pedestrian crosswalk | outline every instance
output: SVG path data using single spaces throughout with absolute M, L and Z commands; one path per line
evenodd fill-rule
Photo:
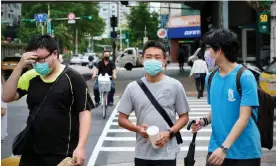
M 88 166 L 103 165 L 109 163 L 117 163 L 129 161 L 133 161 L 134 156 L 136 136 L 134 132 L 131 132 L 118 126 L 118 113 L 116 109 L 115 109 L 107 123 L 103 132 L 95 148 L 89 161 Z M 211 109 L 207 102 L 206 98 L 198 99 L 194 97 L 189 97 L 188 102 L 191 110 L 189 113 L 189 117 L 190 121 L 206 116 Z M 211 125 L 210 125 L 203 128 L 198 132 L 196 140 L 196 157 L 206 156 L 211 133 Z M 179 154 L 182 158 L 186 156 L 192 137 L 191 131 L 188 131 L 185 126 L 180 132 L 181 132 L 183 143 L 180 148 L 181 150 Z M 135 124 L 136 122 L 136 118 L 134 113 L 132 113 L 129 118 L 130 121 Z M 276 143 L 276 137 L 274 137 L 274 143 Z M 106 156 L 104 160 L 99 158 Z M 276 126 L 275 121 L 274 126 Z M 276 134 L 275 128 L 274 131 Z

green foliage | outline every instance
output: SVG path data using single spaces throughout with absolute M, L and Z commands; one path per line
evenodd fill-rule
M 50 4 L 50 18 L 67 18 L 68 13 L 73 12 L 77 17 L 84 16 L 93 16 L 82 19 L 78 20 L 77 19 L 75 24 L 68 24 L 67 20 L 53 20 L 52 24 L 54 27 L 54 35 L 57 40 L 61 41 L 63 47 L 65 47 L 69 50 L 74 50 L 74 44 L 76 27 L 77 29 L 78 27 L 79 51 L 80 52 L 84 51 L 88 47 L 86 35 L 90 33 L 92 35 L 100 34 L 104 31 L 105 25 L 104 21 L 98 15 L 98 3 L 84 3 L 62 2 L 58 2 L 56 3 Z M 33 20 L 34 14 L 41 13 L 48 13 L 48 5 L 44 3 L 24 3 L 22 6 L 22 18 L 24 19 L 29 18 Z M 41 34 L 41 26 L 36 26 L 36 23 L 25 22 L 21 22 L 20 27 L 18 30 L 18 35 L 22 42 L 27 42 L 31 36 L 37 34 Z M 44 33 L 46 33 L 48 27 L 44 26 Z
M 270 10 L 270 6 L 272 2 L 271 0 L 268 0 L 264 1 L 249 1 L 247 2 L 251 8 L 252 7 L 255 11 L 259 12 L 268 11 Z
M 150 12 L 148 8 L 148 4 L 146 3 L 139 3 L 139 7 L 131 7 L 131 11 L 129 15 L 127 16 L 128 22 L 129 36 L 130 42 L 130 46 L 136 47 L 140 47 L 140 49 L 143 45 L 144 30 L 146 25 L 147 31 L 147 36 L 150 40 L 154 40 L 158 39 L 157 35 L 159 20 L 159 14 L 155 12 L 151 13 Z
M 6 29 L 6 25 L 5 24 L 1 24 L 1 40 L 5 40 L 4 33 Z

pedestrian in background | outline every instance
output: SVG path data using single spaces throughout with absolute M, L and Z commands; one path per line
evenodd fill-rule
M 135 166 L 176 166 L 176 158 L 179 151 L 179 147 L 177 144 L 181 143 L 178 138 L 182 139 L 179 132 L 187 123 L 189 118 L 188 115 L 189 108 L 183 85 L 177 80 L 165 75 L 162 71 L 162 69 L 165 65 L 167 60 L 166 53 L 166 49 L 163 43 L 158 41 L 147 41 L 143 50 L 143 63 L 146 74 L 141 80 L 132 82 L 127 86 L 117 108 L 119 115 L 119 126 L 131 131 L 136 132 L 135 164 Z M 159 130 L 158 136 L 160 136 L 156 143 L 153 145 L 158 147 L 154 148 L 148 138 L 147 129 L 151 126 L 156 126 Z M 134 111 L 137 118 L 137 124 L 133 124 L 129 119 L 130 114 Z M 166 115 L 171 122 L 175 125 L 169 126 L 161 112 Z M 154 98 L 150 99 L 147 95 L 151 94 Z M 140 86 L 143 86 L 149 89 L 147 91 Z M 160 105 L 161 109 L 157 109 L 156 105 Z M 180 119 L 176 120 L 176 115 L 177 113 Z M 153 101 L 157 101 L 154 105 Z
M 205 78 L 207 73 L 208 75 L 208 70 L 206 62 L 204 61 L 202 56 L 200 55 L 197 57 L 200 59 L 195 60 L 193 64 L 192 68 L 190 72 L 190 77 L 193 77 L 195 80 L 196 87 L 198 94 L 198 100 L 201 97 L 203 97 L 203 94 L 205 86 Z
M 24 149 L 20 162 L 20 166 L 57 166 L 61 161 L 67 157 L 72 157 L 76 159 L 75 166 L 83 165 L 86 157 L 85 148 L 91 127 L 91 110 L 94 106 L 85 81 L 81 74 L 69 67 L 67 67 L 60 63 L 59 58 L 58 44 L 50 35 L 39 35 L 32 38 L 27 45 L 26 51 L 22 56 L 20 61 L 3 87 L 2 101 L 7 102 L 11 102 L 17 100 L 26 95 L 27 95 L 27 104 L 30 111 L 28 122 L 33 119 L 33 115 L 36 114 L 32 125 L 30 134 L 32 139 L 28 145 Z M 34 68 L 21 76 L 22 71 L 27 64 L 32 64 Z
M 211 110 L 207 116 L 198 120 L 196 124 L 192 125 L 192 131 L 196 132 L 205 126 L 212 123 L 212 133 L 209 144 L 206 166 L 213 166 L 217 165 L 226 166 L 260 166 L 261 164 L 262 151 L 260 139 L 260 134 L 257 126 L 250 114 L 258 115 L 258 109 L 259 103 L 257 91 L 257 84 L 254 75 L 249 70 L 245 70 L 240 77 L 241 91 L 241 96 L 238 92 L 236 82 L 237 73 L 242 68 L 242 64 L 237 64 L 237 57 L 239 46 L 237 35 L 228 29 L 219 29 L 208 32 L 204 37 L 202 42 L 206 44 L 206 48 L 210 53 L 205 58 L 208 66 L 213 67 L 217 66 L 219 68 L 213 72 L 215 72 L 209 85 L 208 80 L 210 76 L 209 74 L 206 78 L 206 84 L 208 91 L 208 102 L 211 106 Z
M 179 48 L 178 57 L 179 68 L 180 72 L 182 70 L 184 70 L 184 66 L 185 54 L 186 56 L 185 51 L 186 51 L 185 48 Z

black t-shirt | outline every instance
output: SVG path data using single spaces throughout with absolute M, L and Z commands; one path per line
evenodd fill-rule
M 99 62 L 97 66 L 96 66 L 98 70 L 98 74 L 106 75 L 104 74 L 108 73 L 109 76 L 112 76 L 114 68 L 115 70 L 116 68 L 115 63 L 113 61 L 109 61 L 107 65 L 106 66 L 103 60 Z
M 32 131 L 34 140 L 33 142 L 35 153 L 51 154 L 72 155 L 72 154 L 78 143 L 79 137 L 79 113 L 85 110 L 91 110 L 94 106 L 86 83 L 82 75 L 81 75 L 76 71 L 68 67 L 68 68 L 58 81 L 55 86 L 49 94 L 45 102 L 40 109 L 37 115 L 36 115 Z M 21 76 L 18 85 L 17 91 L 21 97 L 27 94 L 27 104 L 30 111 L 30 115 L 37 110 L 54 81 L 51 82 L 43 80 L 34 70 L 30 70 Z

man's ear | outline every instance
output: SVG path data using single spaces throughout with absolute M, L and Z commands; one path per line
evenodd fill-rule
M 168 57 L 166 57 L 163 61 L 163 66 L 161 67 L 165 67 L 168 60 Z

